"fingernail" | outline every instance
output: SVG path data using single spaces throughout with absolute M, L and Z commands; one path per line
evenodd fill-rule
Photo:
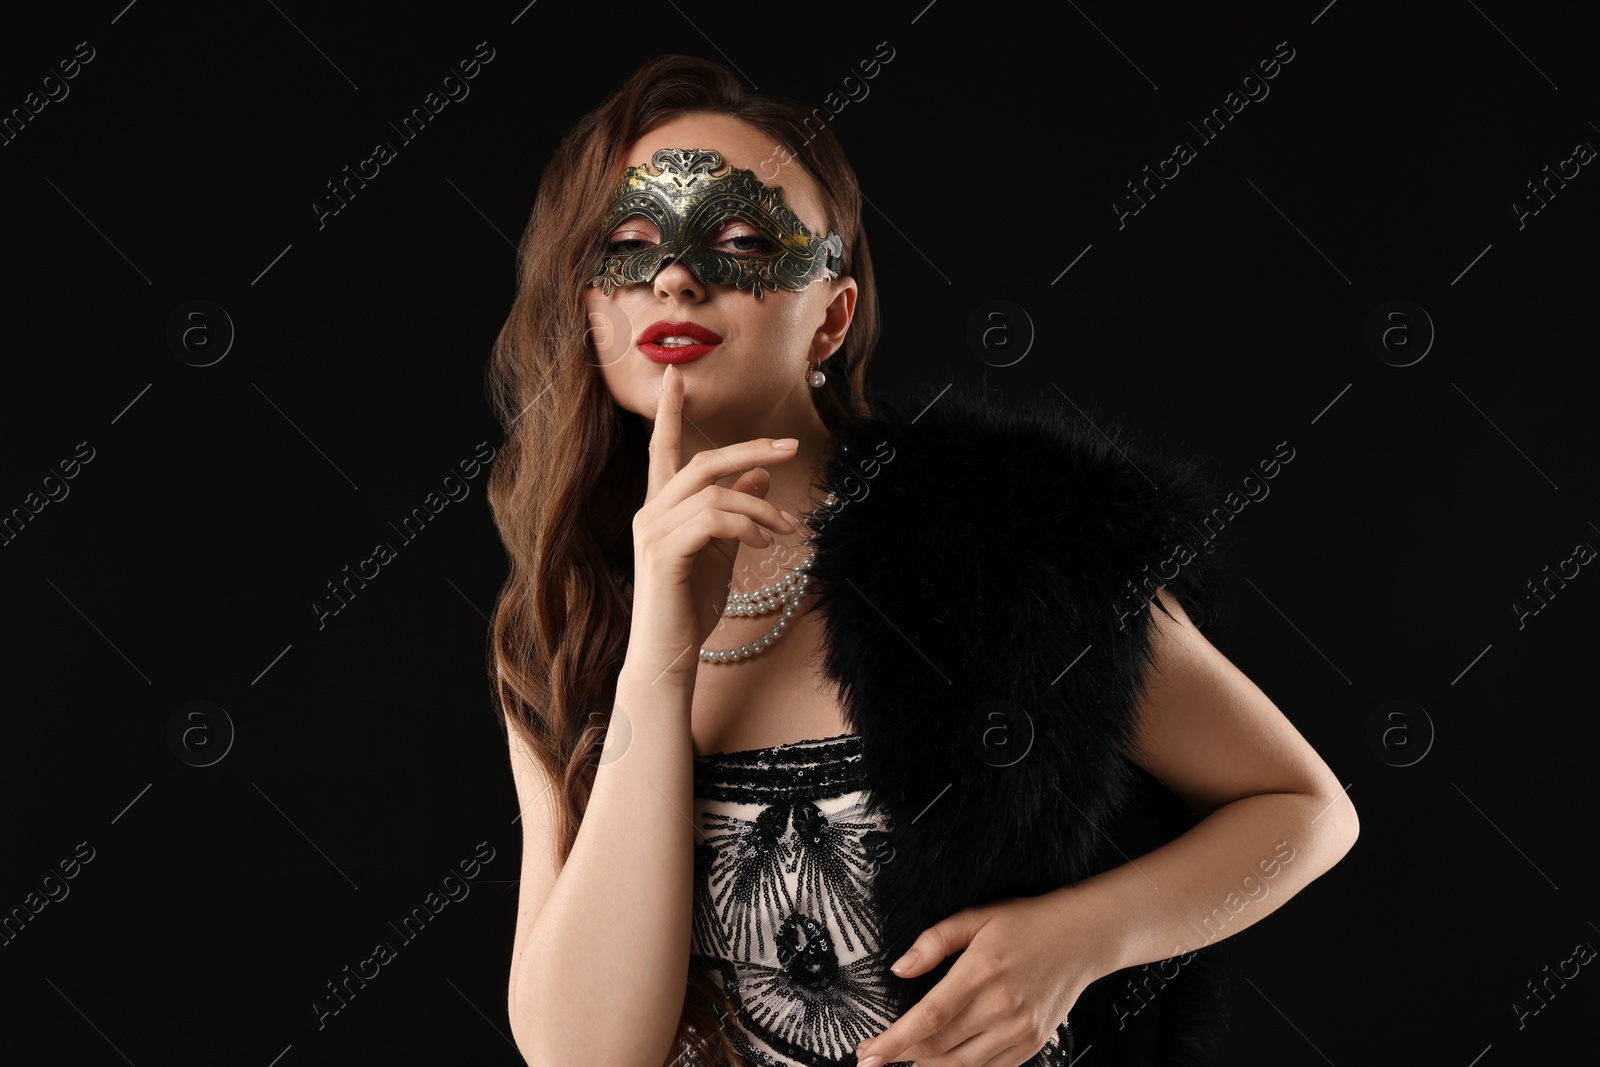
M 773 447 L 784 450 L 791 450 L 796 449 L 799 443 L 797 439 L 791 438 L 779 439 L 773 441 Z
M 857 1067 L 876 1067 L 884 1061 L 880 1055 L 872 1055 L 858 1061 Z
M 798 517 L 785 510 L 780 510 L 780 514 L 792 525 L 798 526 L 799 524 Z
M 774 542 L 774 535 L 768 530 L 764 528 L 759 528 L 759 531 L 767 544 L 770 545 Z
M 911 951 L 891 965 L 891 970 L 898 974 L 900 972 L 909 968 L 915 964 L 918 958 L 918 954 L 914 951 Z

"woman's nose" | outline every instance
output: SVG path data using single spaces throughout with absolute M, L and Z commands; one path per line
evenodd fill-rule
M 696 299 L 703 298 L 706 292 L 705 284 L 678 258 L 673 258 L 659 268 L 653 280 L 654 287 L 658 295 L 669 296 L 680 296 Z

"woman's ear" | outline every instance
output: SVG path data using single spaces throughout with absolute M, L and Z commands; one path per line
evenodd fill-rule
M 824 312 L 824 319 L 815 336 L 811 353 L 814 358 L 811 362 L 820 363 L 833 355 L 843 343 L 849 328 L 858 295 L 858 286 L 853 278 L 847 275 L 832 282 L 835 291 Z

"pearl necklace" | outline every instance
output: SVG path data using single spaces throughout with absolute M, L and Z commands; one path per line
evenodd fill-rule
M 796 613 L 798 605 L 811 581 L 810 568 L 813 554 L 809 554 L 790 573 L 777 581 L 752 592 L 731 594 L 724 614 L 735 616 L 758 616 L 781 610 L 780 618 L 772 628 L 753 641 L 732 649 L 715 650 L 702 647 L 699 651 L 700 661 L 711 663 L 735 663 L 749 659 L 763 651 L 781 636 Z

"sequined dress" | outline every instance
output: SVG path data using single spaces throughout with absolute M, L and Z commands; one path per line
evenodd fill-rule
M 884 826 L 868 814 L 864 778 L 860 768 L 862 737 L 848 732 L 835 737 L 699 757 L 694 760 L 695 840 L 691 965 L 718 974 L 735 1010 L 723 1026 L 747 1067 L 854 1067 L 856 1045 L 892 1024 L 888 991 L 881 985 L 878 934 L 868 895 L 876 864 L 888 858 Z M 1071 1040 L 1064 1022 L 1031 1065 L 1066 1064 L 1071 1055 Z M 909 1059 L 885 1067 L 911 1067 Z

